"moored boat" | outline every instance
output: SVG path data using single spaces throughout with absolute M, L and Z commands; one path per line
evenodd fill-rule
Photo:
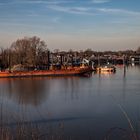
M 116 70 L 115 66 L 111 65 L 106 65 L 104 66 L 100 66 L 96 68 L 96 71 L 99 72 L 115 72 Z
M 66 76 L 79 75 L 83 75 L 91 72 L 92 71 L 92 67 L 91 69 L 88 65 L 87 67 L 75 67 L 67 69 L 53 70 L 41 70 L 25 71 L 15 71 L 9 72 L 11 71 L 6 71 L 0 72 L 0 78 L 4 78 L 8 77 L 6 78 L 15 77 L 27 77 L 42 76 Z

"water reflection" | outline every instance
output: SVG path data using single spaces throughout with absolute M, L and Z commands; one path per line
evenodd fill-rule
M 79 85 L 81 79 L 85 79 L 88 77 L 80 77 L 82 78 L 76 77 L 49 77 L 45 78 L 8 78 L 0 79 L 0 94 L 1 98 L 5 98 L 6 96 L 10 101 L 11 99 L 18 104 L 25 105 L 29 105 L 38 106 L 44 102 L 46 102 L 50 94 L 53 95 L 54 93 L 63 94 L 64 92 L 65 96 L 65 100 L 69 99 L 72 100 L 78 100 L 79 97 L 78 96 L 79 92 L 77 91 L 79 90 L 81 85 Z
M 70 93 L 71 93 L 69 98 L 72 100 L 76 100 L 74 99 L 78 100 L 78 96 L 79 92 L 78 94 L 77 89 L 81 88 L 79 86 L 79 81 L 78 83 L 79 80 L 78 79 L 80 78 L 76 77 L 70 77 L 72 78 L 67 79 L 69 78 L 65 78 L 64 82 L 65 96 L 66 98 L 69 92 Z
M 42 103 L 44 99 L 46 99 L 49 94 L 49 90 L 50 86 L 49 87 L 49 82 L 45 83 L 43 79 L 42 81 L 42 78 L 11 78 L 9 79 L 0 79 L 0 83 L 2 83 L 1 85 L 1 89 L 3 89 L 4 93 L 2 92 L 0 92 L 0 93 L 2 97 L 2 93 L 3 93 L 3 96 L 7 96 L 9 99 L 13 99 L 15 101 L 19 104 L 30 105 L 28 104 L 36 106 Z

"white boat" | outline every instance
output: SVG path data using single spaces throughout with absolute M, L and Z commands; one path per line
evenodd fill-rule
M 116 70 L 115 66 L 111 65 L 106 65 L 104 66 L 100 66 L 96 68 L 96 71 L 99 72 L 115 72 Z

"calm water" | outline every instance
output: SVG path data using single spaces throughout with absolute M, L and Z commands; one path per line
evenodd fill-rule
M 16 125 L 16 121 L 22 120 L 27 123 L 31 122 L 42 126 L 42 133 L 46 131 L 54 135 L 61 134 L 66 137 L 77 140 L 86 140 L 90 139 L 99 140 L 103 140 L 108 134 L 113 140 L 117 139 L 122 140 L 121 136 L 125 136 L 127 140 L 131 131 L 132 132 L 126 117 L 122 111 L 120 107 L 121 106 L 131 120 L 131 124 L 132 123 L 135 130 L 139 132 L 140 126 L 140 66 L 135 67 L 131 67 L 126 68 L 126 74 L 124 74 L 123 67 L 117 68 L 117 72 L 114 74 L 94 74 L 90 77 L 69 77 L 39 78 L 7 79 L 0 79 L 0 100 L 1 110 L 3 121 L 5 125 L 12 126 Z M 45 125 L 49 128 L 44 129 Z

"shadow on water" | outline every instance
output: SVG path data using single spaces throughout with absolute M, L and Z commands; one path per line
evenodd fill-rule
M 22 104 L 26 105 L 30 104 L 36 106 L 42 103 L 44 99 L 46 99 L 49 94 L 49 82 L 46 83 L 42 78 L 11 78 L 7 79 L 0 79 L 0 83 L 2 83 L 1 88 L 2 90 L 3 88 L 3 92 L 0 93 L 0 94 L 4 94 L 0 96 L 6 96 L 10 99 L 12 99 L 18 103 L 18 104 Z
M 86 76 L 84 77 L 79 77 L 75 76 L 77 77 L 45 77 L 27 78 L 1 78 L 0 81 L 0 95 L 1 99 L 6 97 L 10 100 L 12 100 L 18 104 L 25 105 L 29 105 L 38 106 L 47 101 L 49 95 L 57 92 L 60 93 L 64 91 L 66 96 L 67 96 L 68 93 L 71 93 L 71 100 L 73 100 L 75 98 L 79 99 L 78 98 L 78 93 L 76 90 L 80 88 L 79 81 L 82 80 L 90 78 Z

